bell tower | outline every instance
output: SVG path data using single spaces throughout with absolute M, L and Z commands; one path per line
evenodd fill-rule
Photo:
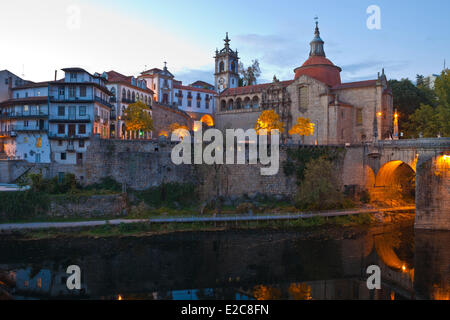
M 226 89 L 230 88 L 234 88 L 238 87 L 239 83 L 239 62 L 238 51 L 233 51 L 229 46 L 230 41 L 227 31 L 224 41 L 224 48 L 220 51 L 216 49 L 215 56 L 215 87 L 216 91 L 220 93 Z

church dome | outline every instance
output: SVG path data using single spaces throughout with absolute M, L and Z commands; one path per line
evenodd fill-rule
M 298 79 L 300 76 L 305 75 L 309 76 L 326 84 L 330 86 L 333 86 L 341 84 L 341 80 L 340 76 L 341 68 L 333 64 L 330 60 L 326 58 L 323 46 L 324 42 L 320 37 L 320 31 L 319 33 L 318 23 L 316 22 L 315 36 L 310 45 L 311 47 L 310 56 L 301 67 L 299 67 L 294 70 L 295 74 L 294 80 Z

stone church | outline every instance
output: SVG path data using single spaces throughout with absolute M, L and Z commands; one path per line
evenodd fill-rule
M 296 135 L 290 136 L 288 132 L 296 122 L 298 117 L 305 117 L 315 124 L 315 130 L 314 135 L 305 138 L 305 144 L 334 144 L 357 143 L 385 139 L 397 139 L 394 127 L 393 97 L 383 70 L 376 79 L 363 81 L 342 83 L 340 75 L 341 69 L 326 58 L 323 41 L 320 36 L 319 27 L 317 21 L 314 36 L 310 44 L 309 58 L 300 66 L 294 70 L 294 76 L 292 80 L 280 81 L 274 76 L 273 82 L 242 87 L 238 86 L 239 74 L 238 53 L 230 48 L 228 34 L 225 40 L 225 46 L 221 51 L 216 50 L 215 63 L 215 85 L 219 94 L 216 98 L 215 109 L 215 124 L 218 129 L 246 129 L 253 128 L 261 112 L 265 110 L 273 110 L 277 112 L 284 124 L 283 140 L 297 141 L 302 139 Z

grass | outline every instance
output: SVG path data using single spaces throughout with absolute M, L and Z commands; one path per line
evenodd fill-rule
M 44 239 L 60 237 L 105 237 L 128 236 L 141 236 L 174 232 L 232 230 L 271 229 L 278 230 L 292 230 L 297 231 L 306 230 L 319 227 L 330 227 L 343 228 L 373 225 L 376 221 L 371 213 L 355 215 L 332 217 L 316 217 L 292 220 L 272 221 L 221 222 L 173 223 L 162 224 L 150 223 L 135 223 L 114 225 L 108 224 L 99 226 L 68 229 L 56 229 L 34 230 L 20 231 L 18 233 L 27 239 Z M 403 215 L 402 218 L 411 217 L 411 215 Z

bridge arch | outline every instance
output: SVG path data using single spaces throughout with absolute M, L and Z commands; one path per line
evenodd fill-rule
M 415 186 L 416 174 L 415 169 L 405 162 L 398 160 L 394 160 L 386 163 L 379 169 L 376 175 L 370 175 L 370 170 L 366 179 L 366 185 L 374 182 L 373 188 L 371 190 L 371 198 L 375 201 L 392 201 L 394 200 L 399 201 L 412 202 L 415 198 Z

